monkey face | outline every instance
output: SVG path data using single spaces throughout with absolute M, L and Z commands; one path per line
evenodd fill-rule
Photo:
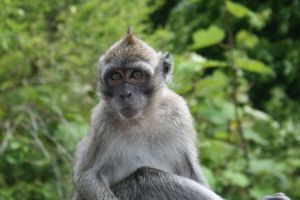
M 134 118 L 142 115 L 147 106 L 149 101 L 149 97 L 152 93 L 151 87 L 149 83 L 151 75 L 145 70 L 141 68 L 117 68 L 107 72 L 105 76 L 105 87 L 106 89 L 104 93 L 108 101 L 110 106 L 118 113 L 123 117 L 128 118 Z
M 170 81 L 172 69 L 171 64 L 171 59 L 169 53 L 162 54 L 157 52 L 143 41 L 137 38 L 130 32 L 129 32 L 126 37 L 117 42 L 108 49 L 105 54 L 100 57 L 99 62 L 99 84 L 101 93 L 108 105 L 122 117 L 127 119 L 141 116 L 146 110 L 153 99 L 155 93 L 166 83 Z

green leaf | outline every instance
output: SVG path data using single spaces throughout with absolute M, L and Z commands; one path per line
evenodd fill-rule
M 226 67 L 228 66 L 226 62 L 215 60 L 207 60 L 203 62 L 202 61 L 201 65 L 203 68 L 207 68 L 222 67 Z
M 270 9 L 266 9 L 259 13 L 256 13 L 251 10 L 245 6 L 241 4 L 234 2 L 230 1 L 226 1 L 226 8 L 229 13 L 235 17 L 240 18 L 248 17 L 248 21 L 252 27 L 259 29 L 263 28 L 265 26 L 266 22 L 269 18 L 271 11 Z
M 194 49 L 198 49 L 208 47 L 219 43 L 224 39 L 225 35 L 224 31 L 218 27 L 213 25 L 214 26 L 211 26 L 207 29 L 200 29 L 196 31 L 193 35 L 193 40 L 194 42 L 192 48 Z
M 228 86 L 228 78 L 221 72 L 220 71 L 216 71 L 214 74 L 206 78 L 199 81 L 196 85 L 196 90 L 198 95 L 205 96 L 214 95 L 218 92 L 223 92 L 224 86 L 225 88 L 227 84 Z
M 210 140 L 210 141 L 199 143 L 199 144 L 202 148 L 201 147 L 202 156 L 205 157 L 211 161 L 215 163 L 224 163 L 228 164 L 228 159 L 233 156 L 232 155 L 236 153 L 236 149 L 234 145 L 230 144 L 230 143 L 219 140 Z
M 244 47 L 252 49 L 250 48 L 253 48 L 259 41 L 258 37 L 245 30 L 243 30 L 239 31 L 236 35 L 236 40 L 238 44 Z
M 176 58 L 176 62 L 177 64 L 174 70 L 174 76 L 176 77 L 176 81 L 171 82 L 170 87 L 180 94 L 183 94 L 188 92 L 188 91 L 192 90 L 193 86 L 192 84 L 180 84 L 183 82 L 191 82 L 192 78 L 199 77 L 202 72 L 201 73 L 201 68 L 200 64 L 206 59 L 200 55 L 199 55 L 195 53 L 188 53 L 181 56 L 175 57 Z
M 269 172 L 270 169 L 273 169 L 274 165 L 274 161 L 271 159 L 259 159 L 261 160 L 256 159 L 252 159 L 250 162 L 250 172 L 254 173 L 255 174 L 264 173 Z
M 191 53 L 187 54 L 178 59 L 178 63 L 177 67 L 178 71 L 180 74 L 177 75 L 186 74 L 189 76 L 190 76 L 196 72 L 201 70 L 201 63 L 205 62 L 206 60 L 206 58 L 202 57 L 202 56 L 195 53 Z
M 272 120 L 271 119 L 269 115 L 259 110 L 253 108 L 249 106 L 245 106 L 244 109 L 244 111 L 253 117 L 259 120 L 268 121 Z
M 262 74 L 272 74 L 273 72 L 271 68 L 263 63 L 259 61 L 247 58 L 235 58 L 234 60 L 238 68 L 243 69 L 248 71 L 257 73 Z
M 238 3 L 235 3 L 231 1 L 226 1 L 226 8 L 228 11 L 229 12 L 234 16 L 240 18 L 242 18 L 248 15 L 251 11 L 246 7 L 245 6 Z
M 229 170 L 226 170 L 224 173 L 224 177 L 226 180 L 227 181 L 231 184 L 236 185 L 242 187 L 246 187 L 250 182 L 248 178 L 243 174 L 242 173 Z
M 258 199 L 267 194 L 273 194 L 275 192 L 272 188 L 268 187 L 269 186 L 267 185 L 272 183 L 267 183 L 264 181 L 260 181 L 262 182 L 258 182 L 257 185 L 253 186 L 250 190 L 250 194 L 253 198 L 251 199 Z
M 201 168 L 203 172 L 209 183 L 209 185 L 214 186 L 216 185 L 216 177 L 212 171 L 212 170 L 207 167 L 203 165 L 202 164 Z
M 245 128 L 244 131 L 244 137 L 248 140 L 250 140 L 258 144 L 263 145 L 267 145 L 270 143 L 262 137 L 260 136 L 261 135 L 252 129 L 250 128 Z

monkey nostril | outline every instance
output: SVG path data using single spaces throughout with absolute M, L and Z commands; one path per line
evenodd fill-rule
M 131 97 L 133 95 L 130 93 L 124 93 L 126 94 L 122 94 L 119 96 L 123 99 Z

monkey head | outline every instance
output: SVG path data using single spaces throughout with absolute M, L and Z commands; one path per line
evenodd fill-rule
M 143 114 L 149 105 L 154 94 L 166 85 L 165 83 L 171 80 L 171 59 L 169 53 L 163 53 L 157 52 L 143 41 L 134 36 L 130 28 L 129 28 L 126 36 L 117 42 L 108 49 L 105 54 L 100 57 L 99 62 L 99 72 L 100 92 L 103 97 L 103 100 L 106 101 L 113 111 L 119 114 L 122 118 L 127 119 L 135 118 L 143 115 Z

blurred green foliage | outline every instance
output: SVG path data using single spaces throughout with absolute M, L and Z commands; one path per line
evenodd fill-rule
M 76 145 L 88 129 L 91 110 L 98 100 L 96 93 L 97 75 L 96 65 L 99 55 L 125 33 L 128 25 L 132 25 L 137 35 L 159 50 L 170 51 L 174 56 L 174 80 L 169 86 L 186 98 L 195 119 L 195 126 L 199 134 L 199 147 L 204 172 L 213 188 L 225 198 L 235 200 L 241 199 L 245 200 L 256 199 L 265 195 L 281 191 L 286 193 L 294 199 L 300 199 L 300 149 L 299 145 L 300 135 L 300 40 L 299 36 L 300 16 L 300 1 L 254 1 L 154 0 L 100 0 L 39 1 L 29 0 L 23 1 L 1 0 L 0 5 L 0 176 L 0 199 L 69 199 L 72 189 L 71 174 L 73 154 Z

